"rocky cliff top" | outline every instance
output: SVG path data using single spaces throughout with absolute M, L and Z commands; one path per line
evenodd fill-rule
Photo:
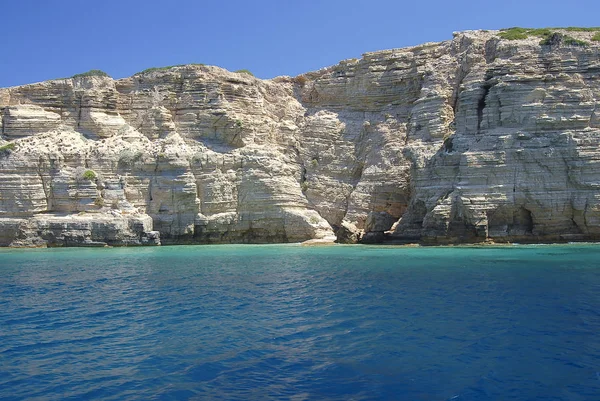
M 218 67 L 193 65 L 151 70 L 118 80 L 94 74 L 0 89 L 0 244 L 17 246 L 118 245 L 169 243 L 284 242 L 336 237 L 340 242 L 419 241 L 430 243 L 587 240 L 599 238 L 598 169 L 600 40 L 599 29 L 515 29 L 500 31 L 470 31 L 455 33 L 452 40 L 406 48 L 367 53 L 362 57 L 298 76 L 260 80 L 245 72 L 232 73 Z

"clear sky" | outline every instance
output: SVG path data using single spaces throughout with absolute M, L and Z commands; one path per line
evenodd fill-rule
M 115 78 L 127 77 L 146 68 L 191 63 L 218 65 L 229 70 L 248 69 L 260 78 L 270 78 L 280 75 L 295 75 L 335 64 L 343 59 L 360 57 L 363 52 L 415 45 L 426 42 L 451 39 L 453 31 L 472 29 L 496 29 L 515 26 L 534 27 L 565 26 L 600 26 L 600 0 L 491 1 L 433 0 L 394 1 L 390 0 L 306 0 L 302 1 L 270 0 L 241 1 L 233 0 L 117 0 L 0 0 L 0 25 L 2 36 L 0 43 L 0 88 L 68 76 L 93 69 L 101 69 Z

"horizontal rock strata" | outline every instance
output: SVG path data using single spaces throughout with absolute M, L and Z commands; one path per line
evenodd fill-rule
M 338 242 L 421 242 L 433 244 L 494 241 L 546 242 L 600 239 L 600 45 L 592 41 L 586 46 L 557 39 L 540 45 L 540 38 L 502 40 L 495 30 L 456 33 L 451 41 L 365 54 L 361 60 L 346 60 L 335 66 L 298 76 L 264 80 L 210 66 L 192 65 L 142 73 L 120 80 L 96 76 L 62 79 L 0 90 L 0 246 L 74 246 L 292 242 L 337 237 Z M 593 32 L 576 32 L 578 39 L 589 40 Z

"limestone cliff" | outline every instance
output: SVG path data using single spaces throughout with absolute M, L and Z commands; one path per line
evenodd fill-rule
M 292 78 L 280 77 L 265 81 L 216 67 L 193 65 L 150 71 L 119 80 L 96 76 L 63 79 L 0 90 L 0 246 L 127 245 L 185 243 L 232 243 L 291 242 L 336 236 L 342 242 L 420 241 L 431 243 L 498 241 L 600 240 L 600 42 L 590 41 L 594 32 L 568 32 L 588 45 L 556 35 L 540 44 L 540 37 L 511 40 L 502 39 L 497 31 L 472 31 L 456 33 L 451 41 L 365 54 L 362 58 Z

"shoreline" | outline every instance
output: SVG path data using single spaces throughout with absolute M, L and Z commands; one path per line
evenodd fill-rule
M 539 242 L 521 243 L 517 242 L 495 243 L 486 242 L 482 243 L 438 244 L 424 244 L 420 243 L 406 244 L 348 244 L 329 242 L 323 242 L 307 244 L 302 242 L 284 243 L 231 243 L 209 244 L 171 244 L 155 246 L 140 246 L 136 245 L 132 246 L 121 245 L 115 246 L 108 245 L 104 246 L 34 246 L 30 247 L 18 246 L 6 246 L 0 247 L 0 253 L 8 251 L 27 251 L 50 250 L 74 250 L 79 249 L 83 250 L 102 249 L 143 249 L 174 248 L 178 247 L 183 248 L 222 247 L 294 247 L 310 249 L 313 248 L 348 248 L 353 247 L 369 249 L 408 249 L 421 248 L 425 249 L 438 248 L 477 248 L 481 249 L 490 248 L 508 248 L 552 246 L 600 246 L 600 241 L 582 241 L 572 242 Z

